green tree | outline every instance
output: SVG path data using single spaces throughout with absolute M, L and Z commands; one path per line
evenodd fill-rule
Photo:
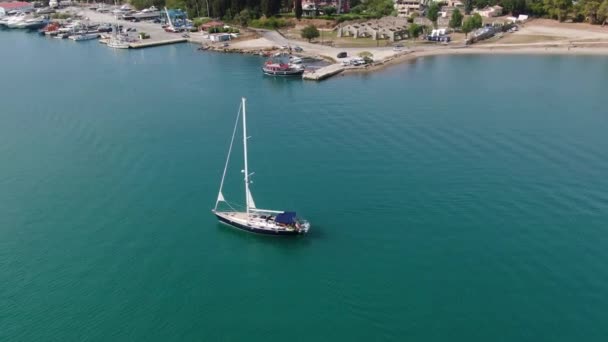
M 391 15 L 394 10 L 394 5 L 393 0 L 368 0 L 362 1 L 356 6 L 351 1 L 351 13 L 359 14 L 360 13 L 366 14 L 369 17 L 374 17 L 379 18 L 379 17 Z
M 464 0 L 464 4 L 465 14 L 469 15 L 472 12 L 473 8 L 473 0 Z
M 572 0 L 544 0 L 544 6 L 546 11 L 551 17 L 556 19 L 561 22 L 565 20 L 568 13 L 572 8 Z
M 321 10 L 322 11 L 324 15 L 331 16 L 337 12 L 336 7 L 332 6 L 324 6 L 326 7 L 322 7 Z
M 600 6 L 598 12 L 598 21 L 603 25 L 605 25 L 607 20 L 608 20 L 608 0 L 604 0 Z
M 526 1 L 525 11 L 529 14 L 530 14 L 534 16 L 541 17 L 547 15 L 547 11 L 543 0 L 526 0 Z
M 319 31 L 313 24 L 306 26 L 305 28 L 301 30 L 301 36 L 306 39 L 310 42 L 311 40 L 320 36 L 320 32 Z
M 299 20 L 301 19 L 303 11 L 302 8 L 302 0 L 295 0 L 295 17 Z
M 427 11 L 427 18 L 432 22 L 435 27 L 437 26 L 437 22 L 439 14 L 439 5 L 435 2 L 433 2 Z
M 600 6 L 601 6 L 601 2 L 596 0 L 586 0 L 584 1 L 580 1 L 581 5 L 582 5 L 585 17 L 587 18 L 590 24 L 595 24 L 599 22 L 598 18 L 598 14 Z
M 420 25 L 413 23 L 409 25 L 408 30 L 408 34 L 410 38 L 417 38 L 420 34 L 423 28 Z
M 266 17 L 270 17 L 279 13 L 281 5 L 281 1 L 279 0 L 261 0 L 260 3 L 260 7 L 262 12 Z
M 475 23 L 473 17 L 468 17 L 468 18 L 464 20 L 463 24 L 461 29 L 464 34 L 465 32 L 465 40 L 468 36 L 468 32 L 469 33 L 475 29 Z
M 514 0 L 514 4 L 513 8 L 511 12 L 513 16 L 519 16 L 520 14 L 524 14 L 527 12 L 528 12 L 526 0 Z
M 233 20 L 239 25 L 242 26 L 246 26 L 248 25 L 250 20 L 253 19 L 251 12 L 247 9 L 244 9 L 236 15 Z
M 152 5 L 152 1 L 150 0 L 131 0 L 130 3 L 135 9 L 139 10 L 150 7 Z
M 460 9 L 455 9 L 452 14 L 451 18 L 449 22 L 449 27 L 455 29 L 462 26 L 463 18 L 463 16 L 459 10 Z
M 481 28 L 483 25 L 483 20 L 480 14 L 479 13 L 475 13 L 474 15 L 470 17 L 470 18 L 472 22 L 472 28 L 475 29 Z

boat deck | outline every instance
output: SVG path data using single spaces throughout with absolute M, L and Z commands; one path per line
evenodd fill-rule
M 216 215 L 219 215 L 229 220 L 242 225 L 252 226 L 252 227 L 260 229 L 273 230 L 292 231 L 296 230 L 294 228 L 289 226 L 280 224 L 275 222 L 273 216 L 270 216 L 258 214 L 249 214 L 249 220 L 247 220 L 247 212 L 216 212 Z

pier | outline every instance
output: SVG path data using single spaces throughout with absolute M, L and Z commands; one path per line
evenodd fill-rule
M 340 73 L 346 68 L 340 64 L 333 64 L 316 70 L 305 72 L 303 75 L 303 79 L 307 80 L 311 80 L 320 81 Z
M 188 42 L 188 38 L 176 38 L 174 39 L 154 40 L 137 42 L 129 44 L 130 48 L 136 49 L 138 48 L 142 48 L 158 46 L 173 44 L 180 43 Z

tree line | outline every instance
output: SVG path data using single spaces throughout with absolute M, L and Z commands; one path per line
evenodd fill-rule
M 510 13 L 515 16 L 522 14 L 527 14 L 536 17 L 545 17 L 561 21 L 570 20 L 577 22 L 588 22 L 592 24 L 606 24 L 608 17 L 608 0 L 581 0 L 577 1 L 569 0 L 464 0 L 465 9 L 465 13 L 468 14 L 472 12 L 473 8 L 482 8 L 497 5 L 503 7 L 503 12 Z
M 146 8 L 153 5 L 157 7 L 179 8 L 186 11 L 191 18 L 198 17 L 207 17 L 220 18 L 229 20 L 238 19 L 239 16 L 244 16 L 248 19 L 258 18 L 263 15 L 268 17 L 276 15 L 284 11 L 290 11 L 294 6 L 294 1 L 300 1 L 300 5 L 302 0 L 130 0 L 130 2 L 135 8 L 140 9 Z
M 269 17 L 286 12 L 294 12 L 297 18 L 302 17 L 302 0 L 130 0 L 131 5 L 139 9 L 146 8 L 152 6 L 160 7 L 179 8 L 187 11 L 189 17 L 206 17 L 221 18 L 227 20 L 235 20 L 241 23 L 246 23 L 250 20 L 264 16 Z M 605 24 L 608 19 L 608 0 L 581 0 L 574 2 L 570 0 L 464 0 L 464 13 L 469 14 L 476 8 L 498 5 L 502 7 L 504 12 L 516 16 L 520 14 L 526 14 L 537 17 L 545 17 L 563 21 L 569 19 L 576 22 L 588 22 L 592 24 Z M 376 16 L 394 15 L 393 0 L 351 0 L 351 13 L 363 13 Z

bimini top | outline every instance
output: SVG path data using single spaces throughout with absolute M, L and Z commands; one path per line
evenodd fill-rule
M 285 224 L 294 224 L 296 221 L 296 212 L 284 212 L 276 215 L 275 222 Z

